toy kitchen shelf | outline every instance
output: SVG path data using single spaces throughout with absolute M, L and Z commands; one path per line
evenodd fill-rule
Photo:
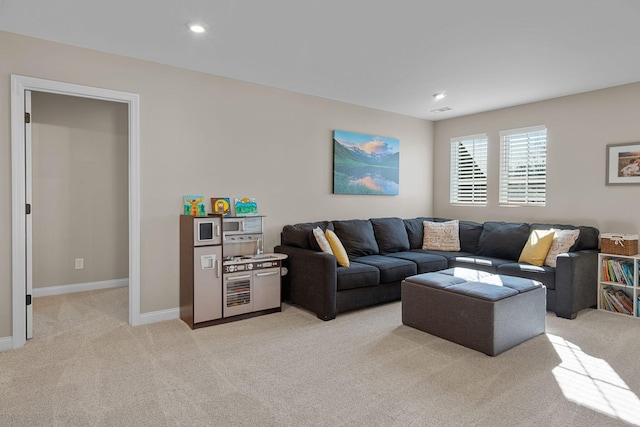
M 640 318 L 640 289 L 638 281 L 638 272 L 640 259 L 640 255 L 619 255 L 604 253 L 598 254 L 598 264 L 599 268 L 598 277 L 598 290 L 597 309 L 610 312 L 620 315 L 636 318 Z

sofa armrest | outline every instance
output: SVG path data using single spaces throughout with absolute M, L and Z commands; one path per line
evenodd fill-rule
M 586 308 L 591 307 L 597 304 L 597 275 L 598 269 L 597 260 L 598 250 L 583 250 L 581 251 L 571 252 L 558 255 L 557 261 L 555 287 L 556 285 L 556 315 L 563 318 L 574 319 L 580 310 Z
M 337 313 L 337 276 L 336 272 L 337 266 L 336 259 L 333 255 L 321 252 L 289 246 L 282 245 L 274 247 L 274 252 L 281 253 L 288 255 L 286 262 L 289 271 L 286 280 L 289 285 L 289 297 L 292 302 L 312 311 L 322 320 L 330 320 L 335 318 Z

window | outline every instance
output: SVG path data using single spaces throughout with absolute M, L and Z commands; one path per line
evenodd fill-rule
M 455 204 L 486 205 L 487 199 L 487 138 L 486 134 L 469 136 L 451 139 L 450 194 L 450 203 Z
M 542 125 L 533 127 L 500 132 L 501 147 L 500 166 L 500 194 L 499 198 L 500 204 L 519 206 L 523 205 L 538 206 L 545 206 L 546 200 L 546 150 L 547 136 L 546 127 Z

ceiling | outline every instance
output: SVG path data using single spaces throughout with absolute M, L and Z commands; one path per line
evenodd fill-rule
M 640 1 L 636 0 L 219 0 L 116 0 L 102 1 L 70 0 L 0 0 L 0 30 L 170 65 L 429 120 L 439 120 L 640 81 Z M 194 21 L 205 23 L 209 31 L 200 35 L 190 33 L 185 23 Z M 443 91 L 449 96 L 437 102 L 432 96 Z M 452 109 L 444 112 L 431 112 L 444 106 Z

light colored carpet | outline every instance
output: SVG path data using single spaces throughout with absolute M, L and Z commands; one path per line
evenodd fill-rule
M 441 426 L 591 426 L 640 425 L 640 321 L 588 309 L 571 321 L 547 314 L 547 333 L 493 358 L 402 325 L 400 302 L 339 315 L 334 321 L 322 322 L 305 310 L 284 304 L 283 312 L 193 331 L 179 320 L 137 327 L 127 326 L 127 288 L 35 298 L 35 337 L 21 349 L 0 352 L 0 426 Z

